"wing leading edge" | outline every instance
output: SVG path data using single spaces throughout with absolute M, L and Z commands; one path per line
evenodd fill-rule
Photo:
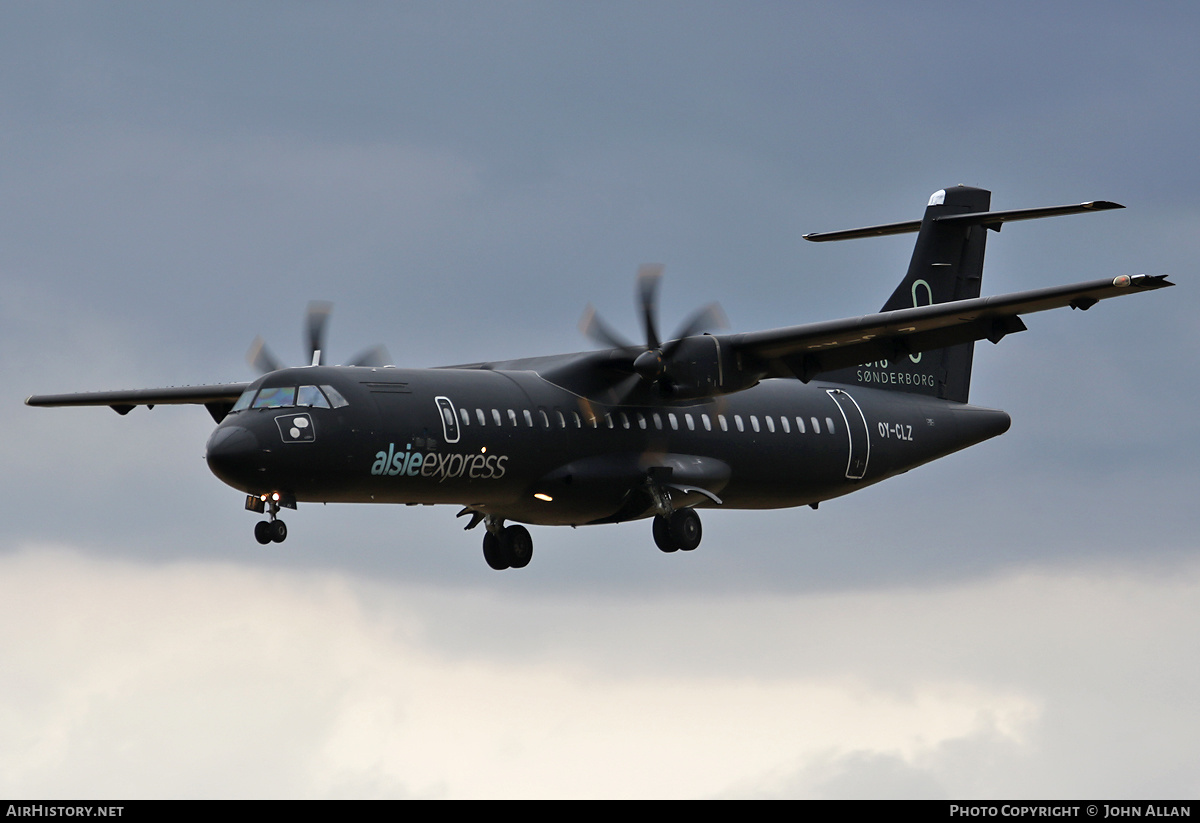
M 242 393 L 251 384 L 247 383 L 222 384 L 112 391 L 29 396 L 25 401 L 26 405 L 42 407 L 89 406 L 108 406 L 123 416 L 137 406 L 174 405 L 184 404 L 204 405 L 216 421 L 220 422 Z
M 760 361 L 768 377 L 794 377 L 806 382 L 821 373 L 883 359 L 893 358 L 985 339 L 995 343 L 1009 333 L 1026 330 L 1020 315 L 1064 307 L 1086 310 L 1101 300 L 1173 286 L 1164 275 L 1154 276 L 1143 274 L 931 305 L 831 321 L 730 336 L 727 342 L 737 354 Z

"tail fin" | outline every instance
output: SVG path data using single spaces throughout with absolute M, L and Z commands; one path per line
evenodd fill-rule
M 1068 206 L 990 212 L 990 191 L 961 185 L 933 193 L 922 220 L 834 232 L 804 235 L 807 240 L 823 241 L 919 232 L 906 276 L 882 307 L 884 312 L 980 297 L 987 229 L 999 232 L 1004 222 L 1118 208 L 1122 206 L 1104 200 Z M 973 342 L 915 354 L 898 350 L 892 359 L 827 373 L 822 379 L 928 395 L 964 403 L 968 401 L 974 346 Z M 1006 331 L 1023 331 L 1023 324 Z

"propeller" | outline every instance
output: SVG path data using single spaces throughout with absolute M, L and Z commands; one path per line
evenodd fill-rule
M 326 301 L 313 301 L 308 304 L 305 323 L 305 335 L 309 358 L 309 365 L 316 366 L 325 364 L 323 356 L 326 332 L 333 305 Z M 253 342 L 247 354 L 247 360 L 252 367 L 261 374 L 266 374 L 286 367 L 269 349 L 260 335 Z M 381 367 L 391 364 L 391 357 L 383 345 L 377 345 L 360 352 L 345 365 L 352 366 Z
M 662 264 L 644 264 L 638 268 L 637 295 L 646 342 L 643 347 L 628 341 L 602 320 L 594 308 L 589 304 L 580 323 L 580 330 L 594 341 L 610 348 L 626 351 L 633 356 L 629 367 L 646 383 L 654 384 L 666 375 L 673 357 L 684 340 L 697 334 L 728 325 L 719 304 L 713 303 L 696 310 L 688 316 L 665 345 L 660 341 L 657 324 L 658 306 L 658 292 L 663 272 Z

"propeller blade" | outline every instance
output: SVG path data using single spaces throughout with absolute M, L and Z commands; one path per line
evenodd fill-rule
M 591 339 L 607 347 L 622 351 L 622 356 L 610 356 L 606 365 L 609 370 L 618 372 L 633 371 L 633 376 L 618 379 L 607 387 L 611 402 L 621 404 L 632 398 L 646 399 L 673 392 L 674 386 L 670 379 L 672 360 L 683 341 L 702 332 L 727 326 L 724 313 L 718 304 L 712 303 L 691 313 L 666 345 L 660 341 L 657 325 L 658 306 L 657 299 L 664 268 L 661 264 L 643 264 L 638 269 L 637 292 L 646 340 L 645 347 L 630 343 L 601 320 L 593 306 L 589 304 L 580 323 L 580 330 Z
M 656 326 L 657 306 L 657 294 L 664 267 L 660 264 L 643 264 L 638 271 L 638 293 L 643 319 L 643 324 L 647 340 L 646 348 L 652 350 L 658 349 L 660 344 Z
M 634 345 L 616 332 L 601 319 L 593 306 L 589 303 L 579 324 L 580 331 L 589 338 L 605 347 L 621 349 L 634 348 Z
M 684 321 L 675 333 L 673 340 L 664 350 L 664 357 L 669 360 L 672 355 L 684 339 L 708 331 L 725 328 L 729 325 L 727 319 L 719 304 L 714 302 L 695 311 Z
M 253 368 L 261 374 L 266 374 L 284 368 L 278 359 L 270 352 L 261 336 L 257 336 L 253 342 L 247 354 L 247 361 Z
M 392 364 L 392 360 L 386 348 L 381 344 L 360 352 L 345 365 L 351 366 L 368 367 L 384 367 Z
M 321 365 L 324 346 L 325 333 L 329 318 L 333 307 L 332 303 L 324 301 L 311 301 L 307 306 L 306 324 L 308 348 L 310 364 L 314 366 Z

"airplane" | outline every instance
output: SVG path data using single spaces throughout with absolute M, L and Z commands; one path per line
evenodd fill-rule
M 483 558 L 493 570 L 526 567 L 534 546 L 526 525 L 588 525 L 652 519 L 652 538 L 662 552 L 692 551 L 702 542 L 699 509 L 766 509 L 809 506 L 859 490 L 1007 431 L 1009 414 L 968 403 L 974 343 L 1026 330 L 1022 315 L 1056 308 L 1089 309 L 1101 300 L 1174 286 L 1165 275 L 1129 275 L 981 298 L 986 235 L 1010 222 L 1124 208 L 1110 201 L 991 212 L 989 191 L 961 185 L 934 192 L 921 220 L 804 235 L 814 242 L 917 233 L 908 272 L 877 314 L 747 333 L 711 333 L 722 316 L 715 304 L 693 313 L 675 335 L 664 341 L 658 333 L 656 301 L 662 266 L 642 266 L 637 280 L 644 344 L 622 339 L 589 308 L 580 327 L 604 348 L 594 351 L 424 369 L 395 368 L 381 346 L 339 366 L 323 364 L 322 348 L 330 304 L 310 304 L 308 323 L 310 366 L 285 369 L 257 340 L 249 359 L 264 373 L 252 382 L 28 397 L 28 406 L 109 406 L 122 415 L 137 406 L 196 404 L 205 406 L 217 424 L 205 448 L 210 471 L 246 496 L 245 508 L 263 516 L 253 531 L 260 544 L 283 543 L 288 531 L 279 511 L 302 502 L 458 504 L 470 530 L 483 523 Z

